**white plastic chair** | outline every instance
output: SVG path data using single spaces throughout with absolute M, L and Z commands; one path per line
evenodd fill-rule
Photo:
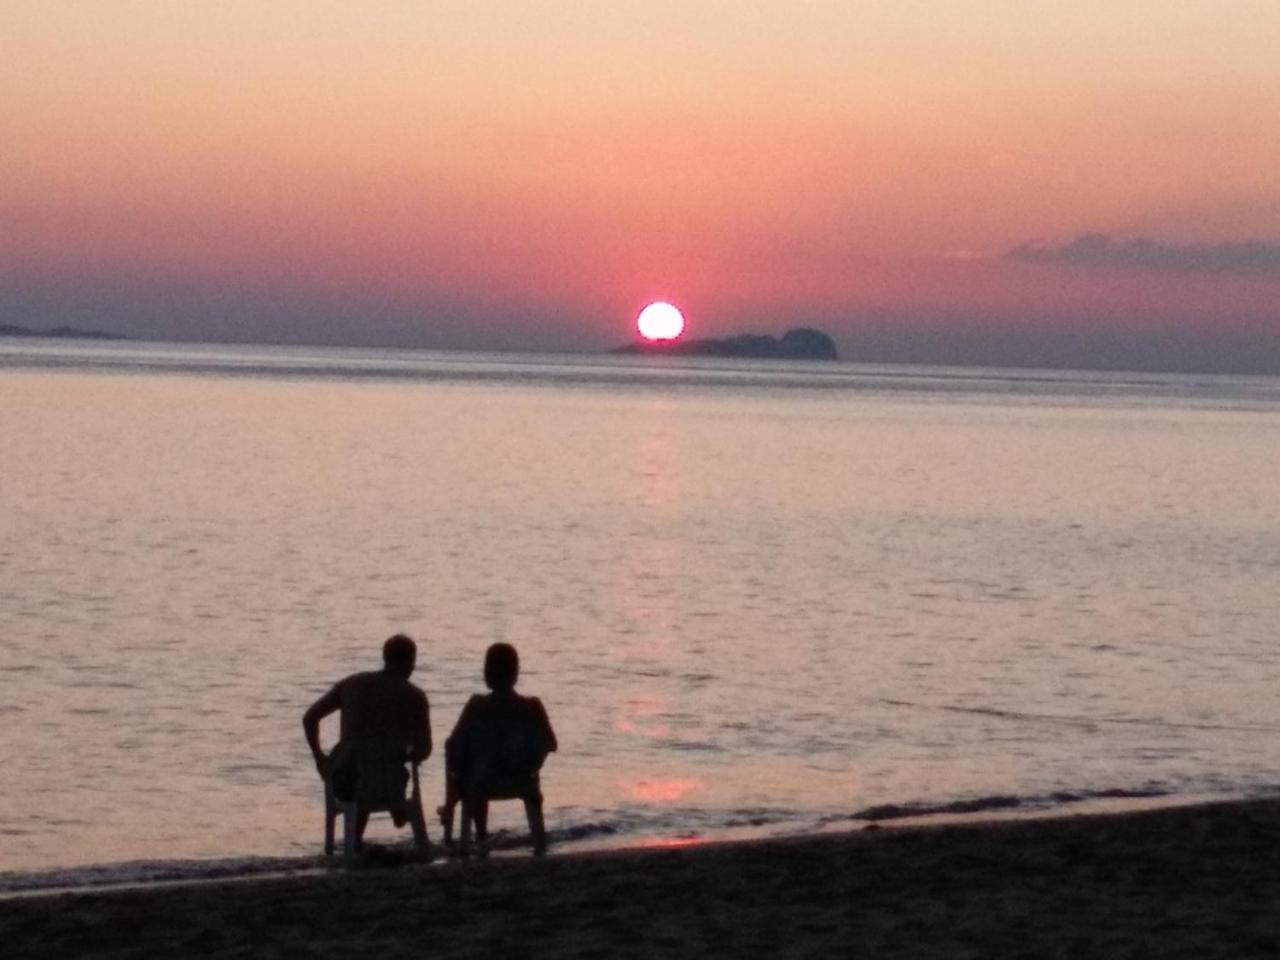
M 535 771 L 520 781 L 509 781 L 505 786 L 477 791 L 475 795 L 461 798 L 461 823 L 460 852 L 463 857 L 470 856 L 473 828 L 477 826 L 476 809 L 477 804 L 483 805 L 485 809 L 483 816 L 487 826 L 488 804 L 495 800 L 523 800 L 534 853 L 539 856 L 545 854 L 547 843 L 539 774 Z M 486 851 L 486 847 L 481 845 L 482 856 Z
M 326 855 L 332 855 L 335 847 L 335 821 L 340 815 L 343 819 L 343 849 L 345 855 L 350 856 L 360 851 L 361 845 L 358 838 L 358 826 L 361 815 L 382 812 L 401 815 L 412 827 L 416 851 L 425 854 L 430 848 L 421 797 L 419 777 L 419 763 L 411 763 L 411 790 L 409 796 L 401 800 L 381 801 L 356 800 L 344 801 L 335 795 L 330 777 L 325 776 L 325 819 L 324 850 Z

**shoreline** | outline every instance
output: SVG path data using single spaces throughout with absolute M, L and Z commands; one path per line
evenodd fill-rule
M 540 860 L 518 856 L 387 869 L 319 870 L 309 875 L 264 876 L 8 898 L 0 903 L 0 932 L 9 956 L 186 954 L 229 957 L 246 951 L 340 955 L 356 950 L 392 957 L 427 951 L 439 956 L 470 956 L 502 949 L 552 956 L 665 955 L 785 956 L 860 951 L 906 957 L 994 955 L 1273 956 L 1280 951 L 1280 870 L 1280 799 L 1222 801 L 1125 812 L 1072 812 L 1044 817 L 1007 817 L 968 823 L 889 825 L 815 835 L 573 852 Z
M 948 803 L 935 806 L 891 805 L 845 816 L 829 816 L 803 825 L 797 821 L 780 821 L 715 828 L 692 833 L 604 835 L 551 842 L 550 855 L 558 859 L 679 848 L 702 848 L 722 845 L 782 842 L 887 830 L 919 829 L 931 830 L 957 826 L 995 826 L 1002 823 L 1138 813 L 1268 799 L 1272 795 L 1239 793 L 1173 794 L 1118 790 L 1052 803 L 1023 800 L 1008 807 L 992 803 L 993 798 Z M 145 858 L 0 871 L 0 902 L 49 896 L 163 888 L 324 875 L 350 868 L 340 859 L 317 854 L 240 855 L 224 858 L 208 857 Z M 491 850 L 494 860 L 531 856 L 526 838 L 498 832 Z M 433 861 L 415 866 L 438 868 L 458 861 L 438 843 L 438 830 L 431 833 Z M 372 840 L 372 846 L 397 855 L 410 853 L 411 842 L 402 834 L 394 843 Z

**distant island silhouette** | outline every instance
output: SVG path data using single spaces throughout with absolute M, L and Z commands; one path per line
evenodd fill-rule
M 679 339 L 672 341 L 638 341 L 615 349 L 610 352 L 618 354 L 704 356 L 775 359 L 838 360 L 835 341 L 825 332 L 808 328 L 789 329 L 781 338 L 758 334 L 744 334 L 722 339 Z
M 63 326 L 47 329 L 38 329 L 9 324 L 0 324 L 0 336 L 44 338 L 111 340 L 125 340 L 129 338 L 120 334 L 94 329 L 85 329 Z

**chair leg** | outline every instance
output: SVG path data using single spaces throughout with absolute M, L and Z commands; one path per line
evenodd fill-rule
M 484 843 L 488 838 L 487 826 L 490 800 L 486 797 L 482 797 L 473 803 L 472 813 L 476 839 L 478 843 Z
M 537 857 L 545 854 L 547 846 L 545 827 L 542 805 L 542 799 L 540 795 L 532 795 L 523 798 L 532 844 L 533 852 Z
M 471 802 L 464 798 L 461 802 L 460 854 L 464 857 L 469 856 L 471 844 L 473 824 L 473 810 Z
M 421 854 L 426 854 L 429 850 L 429 840 L 423 808 L 419 798 L 410 804 L 409 819 L 414 837 L 415 849 Z
M 447 846 L 451 846 L 453 842 L 453 830 L 455 815 L 455 810 L 458 801 L 446 799 L 446 803 L 437 808 L 443 832 L 443 843 Z
M 355 803 L 345 806 L 343 811 L 344 819 L 344 853 L 348 856 L 352 856 L 358 852 L 360 847 L 359 827 L 360 817 L 358 809 Z

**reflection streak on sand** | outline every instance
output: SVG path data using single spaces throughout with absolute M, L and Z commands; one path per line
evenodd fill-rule
M 688 837 L 652 838 L 644 841 L 638 845 L 641 849 L 660 850 L 667 850 L 682 849 L 700 846 L 707 842 L 706 838 L 699 836 L 692 836 Z

